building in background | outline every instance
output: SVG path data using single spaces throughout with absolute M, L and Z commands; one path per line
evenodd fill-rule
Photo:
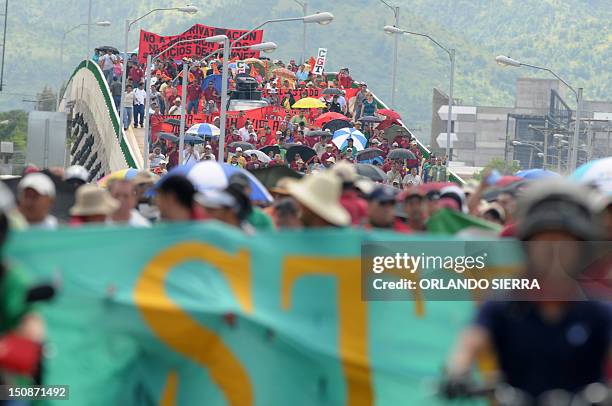
M 562 172 L 567 169 L 568 154 L 575 123 L 575 114 L 570 105 L 575 105 L 572 94 L 562 83 L 555 79 L 522 78 L 517 80 L 515 103 L 513 107 L 477 106 L 453 105 L 453 118 L 451 140 L 453 167 L 484 167 L 494 158 L 501 158 L 508 162 L 512 160 L 517 161 L 522 169 L 547 167 Z M 610 156 L 610 135 L 612 124 L 612 102 L 584 101 L 581 117 L 581 133 L 579 143 L 578 163 L 605 156 Z M 446 144 L 447 95 L 434 88 L 433 95 L 432 128 L 430 144 L 437 153 L 443 155 Z

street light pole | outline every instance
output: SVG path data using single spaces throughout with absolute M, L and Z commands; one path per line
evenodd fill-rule
M 397 75 L 398 53 L 399 37 L 395 35 L 394 42 L 393 64 L 392 73 L 392 83 L 391 104 L 393 109 L 397 108 L 395 100 L 396 100 L 396 96 L 397 88 L 396 90 Z M 395 22 L 395 26 L 399 27 L 400 10 L 399 6 L 394 8 Z
M 183 60 L 183 72 L 182 85 L 181 116 L 180 121 L 179 144 L 179 164 L 182 165 L 183 163 L 184 138 L 185 136 L 185 120 L 186 116 L 187 96 L 187 92 L 189 69 L 189 63 L 187 60 Z
M 221 102 L 220 119 L 219 125 L 220 131 L 218 150 L 218 162 L 222 163 L 224 160 L 224 152 L 226 133 L 226 119 L 228 99 L 228 85 L 229 63 L 231 48 L 229 38 L 226 37 L 223 42 L 224 46 L 223 53 L 222 76 Z
M 152 57 L 150 53 L 147 58 L 145 77 L 145 91 L 146 93 L 144 105 L 144 137 L 143 160 L 143 169 L 146 171 L 149 167 L 149 127 L 150 115 L 149 111 L 151 106 L 150 105 L 150 91 L 151 73 Z M 181 155 L 179 155 L 180 160 Z
M 302 58 L 301 63 L 305 63 L 306 61 L 307 36 L 307 26 L 305 23 L 303 26 L 303 39 L 302 54 Z M 303 16 L 306 17 L 308 14 L 308 4 L 307 2 L 303 2 L 299 0 L 294 0 L 295 3 L 301 6 L 303 12 Z
M 397 71 L 398 53 L 399 39 L 397 35 L 394 38 L 394 48 L 393 55 L 392 72 L 391 95 L 390 100 L 392 108 L 396 108 L 395 102 L 396 90 Z M 400 9 L 398 6 L 394 7 L 392 6 L 384 0 L 378 0 L 383 4 L 390 9 L 394 14 L 394 27 L 398 28 L 400 24 L 399 20 L 400 18 Z M 390 34 L 392 32 L 386 32 Z
M 448 107 L 447 128 L 447 140 L 446 145 L 447 165 L 451 160 L 452 162 L 451 147 L 452 116 L 453 100 L 454 83 L 455 63 L 455 49 L 450 49 L 449 58 L 450 56 L 451 66 L 450 79 Z
M 396 35 L 407 34 L 424 37 L 428 39 L 441 49 L 447 53 L 449 57 L 451 66 L 450 73 L 450 83 L 449 87 L 448 104 L 447 133 L 447 141 L 446 148 L 447 162 L 452 160 L 450 144 L 451 142 L 452 118 L 453 97 L 455 66 L 455 48 L 448 48 L 442 45 L 429 35 L 421 33 L 408 31 L 395 26 L 387 26 L 384 27 L 384 32 L 388 34 L 392 34 Z
M 73 27 L 68 30 L 63 32 L 62 38 L 60 44 L 59 67 L 58 89 L 57 96 L 57 102 L 56 110 L 60 110 L 59 109 L 61 98 L 60 96 L 61 92 L 63 69 L 64 47 L 67 34 L 79 28 L 88 24 L 82 23 L 84 24 L 79 24 Z M 112 24 L 108 21 L 99 21 L 94 24 L 100 27 L 107 27 Z M 88 47 L 89 50 L 89 44 Z
M 86 68 L 88 68 L 88 66 L 90 58 L 90 52 L 91 30 L 92 8 L 92 0 L 89 0 L 88 5 L 88 12 L 87 33 L 87 48 L 86 53 L 87 51 L 86 58 Z

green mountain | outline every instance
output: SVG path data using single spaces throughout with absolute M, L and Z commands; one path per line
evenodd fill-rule
M 506 54 L 523 61 L 550 67 L 576 87 L 583 86 L 588 99 L 612 99 L 612 70 L 609 66 L 612 55 L 612 2 L 608 0 L 398 0 L 387 0 L 390 4 L 400 6 L 401 28 L 429 34 L 443 44 L 457 49 L 456 97 L 464 102 L 491 105 L 511 105 L 513 99 L 515 79 L 520 76 L 537 76 L 546 77 L 545 73 L 524 69 L 498 67 L 494 62 L 495 55 Z M 86 52 L 86 26 L 67 34 L 63 72 L 59 73 L 59 46 L 63 31 L 87 20 L 87 0 L 58 0 L 51 2 L 24 0 L 10 3 L 5 81 L 5 91 L 0 94 L 0 109 L 32 108 L 21 99 L 30 99 L 46 85 L 57 88 L 60 78 L 65 78 Z M 308 54 L 314 54 L 319 46 L 328 48 L 327 70 L 348 66 L 355 80 L 363 80 L 388 103 L 390 99 L 391 69 L 393 38 L 383 33 L 382 26 L 393 23 L 393 12 L 378 0 L 310 0 L 309 11 L 331 11 L 335 16 L 334 22 L 328 26 L 308 25 Z M 432 86 L 448 91 L 449 58 L 425 38 L 403 35 L 400 39 L 397 107 L 411 127 L 422 127 L 424 135 L 430 122 Z M 302 15 L 301 7 L 291 0 L 217 0 L 192 2 L 201 9 L 195 17 L 174 12 L 153 14 L 135 26 L 130 36 L 130 49 L 137 46 L 139 28 L 164 34 L 178 33 L 197 22 L 215 26 L 250 28 L 269 19 Z M 108 1 L 93 3 L 93 20 L 110 20 L 114 24 L 108 28 L 92 27 L 92 46 L 100 44 L 122 47 L 125 18 L 141 15 L 151 8 L 175 6 L 179 4 L 166 1 Z M 279 49 L 270 57 L 286 60 L 301 56 L 302 26 L 295 22 L 266 25 L 264 39 L 277 42 Z

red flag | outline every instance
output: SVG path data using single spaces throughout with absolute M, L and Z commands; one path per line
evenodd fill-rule
M 310 72 L 312 72 L 316 63 L 316 59 L 312 56 L 311 56 L 308 62 L 310 66 Z
M 249 76 L 255 78 L 257 76 L 257 72 L 255 68 L 253 67 L 255 66 L 251 66 L 251 67 L 250 71 Z

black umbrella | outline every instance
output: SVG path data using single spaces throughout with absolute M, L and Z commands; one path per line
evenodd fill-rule
M 391 141 L 397 137 L 397 136 L 401 136 L 410 137 L 410 134 L 408 130 L 402 126 L 394 124 L 389 127 L 383 131 L 383 137 L 389 141 Z
M 296 145 L 298 146 L 293 146 L 288 149 L 285 156 L 285 160 L 288 162 L 293 162 L 296 154 L 299 154 L 303 161 L 306 162 L 317 154 L 312 148 L 304 145 Z
M 359 117 L 359 121 L 366 123 L 366 122 L 371 123 L 375 123 L 383 121 L 383 119 L 379 117 L 373 116 L 365 116 L 360 118 Z
M 327 136 L 331 137 L 333 135 L 330 132 L 317 130 L 318 131 L 310 131 L 306 134 L 304 135 L 307 137 L 322 137 Z
M 285 143 L 281 145 L 281 148 L 287 150 L 292 147 L 297 146 L 303 145 L 295 142 L 291 143 Z
M 104 46 L 96 48 L 96 51 L 102 52 L 106 52 L 110 50 L 112 54 L 118 54 L 120 53 L 118 49 L 114 47 L 110 46 Z
M 356 169 L 358 174 L 366 177 L 376 182 L 385 182 L 387 178 L 386 174 L 378 167 L 374 165 L 370 164 L 363 164 L 357 163 L 359 164 L 355 164 Z
M 402 148 L 398 148 L 390 151 L 387 156 L 390 159 L 414 160 L 416 159 L 416 157 L 413 152 L 407 149 Z
M 179 137 L 172 133 L 162 132 L 159 133 L 159 138 L 165 140 L 167 140 L 173 142 L 177 142 L 179 139 Z
M 342 91 L 336 88 L 327 88 L 322 91 L 322 94 L 327 95 L 338 95 L 342 94 Z
M 271 150 L 275 155 L 281 153 L 280 148 L 278 145 L 270 145 L 259 149 L 259 150 L 263 152 L 267 155 L 269 156 Z
M 343 128 L 348 128 L 352 127 L 352 126 L 348 120 L 336 119 L 328 122 L 323 126 L 323 130 L 327 130 L 329 129 L 332 134 L 336 131 Z
M 244 151 L 252 149 L 255 149 L 255 147 L 251 144 L 247 142 L 240 141 L 236 141 L 229 144 L 229 147 L 235 149 L 239 147 L 241 147 Z
M 251 173 L 268 189 L 275 187 L 280 179 L 288 177 L 298 179 L 302 177 L 303 175 L 291 169 L 286 166 L 282 165 L 283 166 L 275 166 L 271 167 L 261 168 L 250 170 Z
M 384 155 L 384 151 L 381 150 L 377 148 L 368 148 L 359 152 L 356 157 L 358 161 L 370 160 L 371 159 Z

